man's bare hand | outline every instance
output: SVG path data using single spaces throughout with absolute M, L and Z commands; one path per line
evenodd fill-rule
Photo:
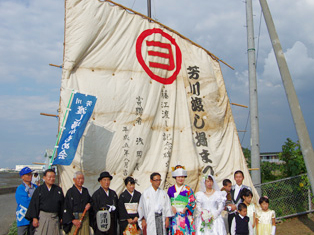
M 85 207 L 86 210 L 88 211 L 90 209 L 91 205 L 90 203 L 87 203 Z
M 167 216 L 165 223 L 165 227 L 168 228 L 169 228 L 169 218 Z
M 232 211 L 238 210 L 237 209 L 236 205 L 232 204 L 231 204 L 227 206 L 230 206 Z
M 143 230 L 146 230 L 147 226 L 147 224 L 145 219 L 142 219 L 142 226 Z
M 177 210 L 176 209 L 173 205 L 171 208 L 174 214 L 176 214 Z
M 73 220 L 72 221 L 73 225 L 74 225 L 78 228 L 82 227 L 81 226 L 81 222 L 79 220 L 75 219 Z
M 33 222 L 32 223 L 33 227 L 37 228 L 39 226 L 39 222 L 37 218 L 33 218 Z

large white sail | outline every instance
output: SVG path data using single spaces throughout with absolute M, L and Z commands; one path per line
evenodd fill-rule
M 203 173 L 213 173 L 219 183 L 226 178 L 233 180 L 233 175 L 236 170 L 242 170 L 246 177 L 244 183 L 253 187 L 239 141 L 219 63 L 216 58 L 207 51 L 169 29 L 161 25 L 106 1 L 90 0 L 66 0 L 64 59 L 61 90 L 60 120 L 62 120 L 72 89 L 85 94 L 96 96 L 97 100 L 94 112 L 79 144 L 74 160 L 70 166 L 59 166 L 62 187 L 66 191 L 72 184 L 72 176 L 75 171 L 82 170 L 86 176 L 85 186 L 92 192 L 99 186 L 97 179 L 100 173 L 105 170 L 110 172 L 113 176 L 111 187 L 119 193 L 124 189 L 123 179 L 132 175 L 138 182 L 137 189 L 141 191 L 150 185 L 149 177 L 152 172 L 159 172 L 162 176 L 164 188 L 174 183 L 170 173 L 172 167 L 178 164 L 184 165 L 188 173 L 187 183 L 195 190 Z

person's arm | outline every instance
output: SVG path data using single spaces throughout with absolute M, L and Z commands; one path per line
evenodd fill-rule
M 168 228 L 169 228 L 169 217 L 166 217 L 165 223 L 165 227 Z
M 22 187 L 18 187 L 15 194 L 16 201 L 18 205 L 21 205 L 27 208 L 29 205 L 31 199 L 29 198 L 27 193 Z
M 231 235 L 235 235 L 236 233 L 236 222 L 234 217 L 231 224 L 230 233 Z
M 254 232 L 251 220 L 250 220 L 248 224 L 249 231 L 249 235 L 254 235 Z
M 252 227 L 254 228 L 256 225 L 256 217 L 255 212 L 253 212 L 253 216 Z
M 188 191 L 189 196 L 188 203 L 183 212 L 184 214 L 187 210 L 189 215 L 193 215 L 194 211 L 196 207 L 196 201 L 194 193 L 192 189 L 190 189 L 189 193 Z
M 126 199 L 124 193 L 122 193 L 119 198 L 118 201 L 118 205 L 119 219 L 122 220 L 127 220 L 129 224 L 130 222 L 131 224 L 132 220 L 128 213 L 127 212 L 126 208 L 125 207 L 125 200 L 127 200 L 127 197 Z
M 75 220 L 75 218 L 73 215 L 73 201 L 71 188 L 67 191 L 66 196 L 64 202 L 64 209 L 62 217 L 63 224 L 63 228 L 66 233 L 68 233 L 71 229 L 72 225 L 77 226 L 77 227 L 80 226 L 79 220 Z
M 39 194 L 40 188 L 39 186 L 34 192 L 27 210 L 25 217 L 28 220 L 32 222 L 34 217 L 35 218 L 36 218 L 38 222 L 39 216 L 39 210 L 40 198 Z
M 275 211 L 272 211 L 272 230 L 271 235 L 275 235 L 276 231 L 276 222 L 275 215 Z
M 217 210 L 213 212 L 214 219 L 215 219 L 221 214 L 224 209 L 226 198 L 226 192 L 224 191 L 219 191 L 220 194 L 217 200 L 218 204 L 218 206 Z
M 258 229 L 259 223 L 258 216 L 257 214 L 255 219 L 256 231 L 256 235 L 258 235 Z

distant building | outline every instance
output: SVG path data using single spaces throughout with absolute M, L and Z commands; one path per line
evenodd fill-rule
M 44 167 L 44 165 L 16 165 L 15 170 L 16 171 L 20 171 L 22 168 L 27 167 L 28 167 L 33 170 L 39 171 L 43 171 Z
M 261 162 L 267 162 L 281 164 L 285 162 L 279 159 L 279 153 L 281 152 L 266 152 L 264 153 L 260 153 L 260 156 Z

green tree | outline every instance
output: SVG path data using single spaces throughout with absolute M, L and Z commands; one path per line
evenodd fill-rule
M 289 138 L 288 137 L 285 143 L 282 147 L 282 151 L 279 155 L 279 159 L 285 162 L 281 165 L 281 166 L 280 170 L 283 177 L 289 177 L 299 175 L 305 173 L 306 173 L 306 168 L 303 157 L 299 142 L 294 142 Z
M 263 183 L 275 180 L 280 178 L 279 170 L 280 166 L 279 165 L 275 163 L 265 162 L 261 162 L 261 179 L 262 183 Z
M 242 147 L 242 150 L 247 163 L 247 165 L 250 169 L 251 165 L 251 151 L 247 148 Z

